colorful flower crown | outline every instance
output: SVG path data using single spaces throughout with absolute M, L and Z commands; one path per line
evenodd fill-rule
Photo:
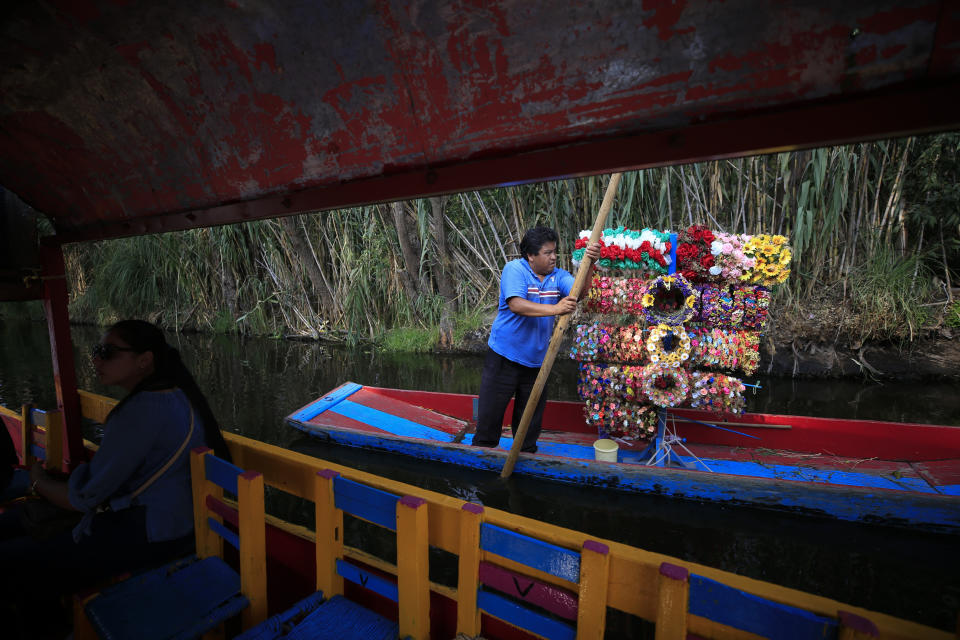
M 715 326 L 738 327 L 749 329 L 762 330 L 766 324 L 771 293 L 765 287 L 745 285 L 726 285 L 721 287 L 705 284 L 699 284 L 694 287 L 698 293 L 699 303 L 694 321 Z
M 753 375 L 759 364 L 759 336 L 757 332 L 709 327 L 701 327 L 688 330 L 692 347 L 691 362 L 696 365 L 711 369 L 733 370 L 742 369 L 746 375 Z
M 653 275 L 667 273 L 672 262 L 670 255 L 672 248 L 670 241 L 670 234 L 650 229 L 645 229 L 638 231 L 627 229 L 621 226 L 614 229 L 605 229 L 600 239 L 601 255 L 596 264 L 598 268 L 628 271 L 637 271 Z M 582 259 L 585 249 L 591 235 L 589 230 L 580 231 L 579 237 L 575 243 L 572 258 L 575 268 Z
M 642 299 L 646 284 L 646 280 L 639 278 L 631 278 L 594 276 L 584 301 L 584 311 L 591 313 L 624 314 L 639 314 L 643 312 Z
M 585 408 L 586 423 L 595 427 L 600 437 L 618 438 L 624 440 L 636 440 L 648 438 L 656 432 L 658 416 L 656 410 L 651 406 L 634 402 L 608 398 L 606 399 L 595 399 L 587 402 Z
M 690 281 L 704 281 L 710 279 L 709 271 L 715 264 L 714 258 L 710 251 L 710 246 L 715 238 L 714 233 L 707 228 L 697 225 L 692 225 L 678 234 L 677 261 L 677 271 Z
M 641 325 L 635 324 L 619 326 L 595 323 L 577 325 L 570 353 L 571 359 L 587 362 L 620 362 L 641 364 L 647 359 L 644 335 L 645 331 Z
M 685 402 L 690 392 L 689 377 L 685 369 L 668 367 L 658 363 L 652 363 L 645 366 L 642 372 L 642 390 L 645 397 L 653 404 L 660 407 L 677 407 Z
M 710 280 L 723 284 L 739 282 L 743 275 L 755 267 L 755 260 L 744 253 L 744 247 L 750 236 L 739 234 L 730 234 L 718 232 L 710 245 L 710 253 L 714 260 L 714 265 L 708 269 Z
M 704 372 L 694 372 L 691 376 L 691 395 L 690 406 L 694 408 L 706 409 L 720 413 L 743 413 L 745 405 L 743 394 L 745 387 L 741 380 L 737 378 L 720 374 Z
M 776 235 L 772 236 L 764 234 L 750 237 L 746 242 L 743 249 L 745 255 L 755 261 L 754 267 L 746 272 L 741 277 L 742 281 L 769 287 L 783 283 L 788 279 L 790 272 L 789 266 L 792 258 L 792 253 L 786 237 Z
M 645 399 L 642 393 L 642 366 L 629 365 L 581 364 L 580 369 L 578 391 L 581 399 L 589 401 L 598 398 L 616 398 L 643 403 Z
M 682 325 L 672 326 L 660 324 L 651 328 L 645 344 L 649 355 L 649 362 L 654 363 L 659 363 L 666 367 L 676 368 L 686 365 L 691 355 L 691 340 Z
M 641 301 L 645 318 L 652 324 L 682 325 L 694 315 L 697 299 L 696 292 L 687 280 L 682 275 L 677 274 L 669 276 L 660 276 L 648 283 Z

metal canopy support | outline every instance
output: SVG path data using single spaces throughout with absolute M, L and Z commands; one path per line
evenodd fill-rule
M 72 471 L 77 465 L 86 460 L 81 429 L 81 415 L 68 313 L 68 301 L 63 254 L 60 246 L 44 243 L 40 248 L 42 270 L 44 311 L 47 319 L 58 408 L 63 416 L 64 465 L 66 471 Z

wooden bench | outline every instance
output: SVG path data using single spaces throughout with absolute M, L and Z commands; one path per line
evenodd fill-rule
M 163 567 L 137 575 L 107 588 L 87 599 L 83 607 L 88 623 L 82 623 L 75 628 L 75 635 L 79 640 L 92 630 L 98 638 L 136 638 L 147 640 L 196 637 L 217 627 L 228 619 L 240 613 L 243 629 L 254 626 L 265 620 L 267 611 L 264 494 L 263 476 L 259 473 L 241 469 L 214 456 L 208 447 L 191 451 L 191 466 L 194 506 L 196 554 Z M 228 528 L 218 513 L 230 508 L 222 500 L 224 490 L 236 495 L 238 507 L 238 532 Z M 239 573 L 223 560 L 224 540 L 235 547 L 239 555 Z

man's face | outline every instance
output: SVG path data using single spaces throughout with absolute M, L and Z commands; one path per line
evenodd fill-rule
M 539 252 L 535 255 L 528 255 L 527 257 L 532 269 L 537 275 L 544 276 L 548 275 L 554 270 L 557 257 L 556 242 L 546 242 L 541 247 Z

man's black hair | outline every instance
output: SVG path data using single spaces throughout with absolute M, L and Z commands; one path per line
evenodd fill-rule
M 524 235 L 521 241 L 520 246 L 521 255 L 525 258 L 532 255 L 537 255 L 540 251 L 543 245 L 549 242 L 558 243 L 558 235 L 553 229 L 545 226 L 538 226 L 528 230 Z

